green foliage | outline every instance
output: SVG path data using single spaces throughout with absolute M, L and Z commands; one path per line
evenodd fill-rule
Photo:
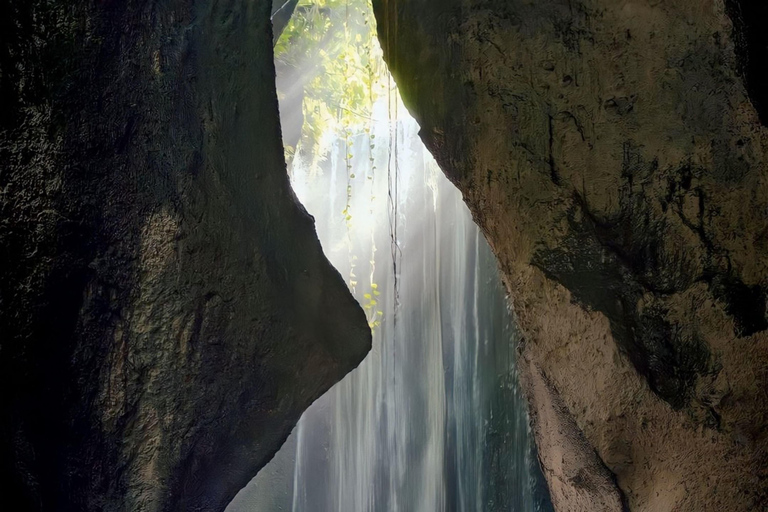
M 368 140 L 365 152 L 366 168 L 365 175 L 373 187 L 375 137 L 372 132 L 372 112 L 374 103 L 389 93 L 388 75 L 377 39 L 370 0 L 301 0 L 275 46 L 275 59 L 277 68 L 301 70 L 302 108 L 304 119 L 297 148 L 286 148 L 286 160 L 291 161 L 294 154 L 301 152 L 303 162 L 312 162 L 311 167 L 316 170 L 320 161 L 324 160 L 332 144 L 340 140 L 344 142 L 343 154 L 347 173 L 346 202 L 341 214 L 350 234 L 353 220 L 352 207 L 352 181 L 359 177 L 352 171 L 357 148 L 352 141 Z M 378 301 L 381 293 L 373 280 L 373 269 L 367 283 L 370 287 L 361 301 L 372 330 L 381 325 L 383 314 Z M 349 243 L 349 285 L 355 295 L 358 284 L 357 267 L 357 256 L 353 254 L 351 239 Z M 375 265 L 372 255 L 370 263 L 372 270 Z M 372 241 L 372 254 L 377 251 Z
M 376 38 L 370 0 L 301 0 L 290 21 L 275 46 L 275 59 L 279 65 L 306 71 L 302 79 L 304 91 L 303 104 L 304 122 L 300 144 L 302 150 L 322 159 L 328 150 L 321 146 L 330 133 L 349 141 L 355 135 L 366 130 L 370 120 L 373 101 L 386 92 L 382 82 L 386 74 Z M 348 144 L 347 153 L 348 164 L 352 156 L 351 149 Z
M 383 316 L 383 312 L 378 307 L 378 301 L 376 297 L 380 296 L 381 294 L 378 290 L 378 285 L 374 282 L 370 282 L 371 292 L 363 294 L 363 300 L 362 304 L 367 315 L 370 329 L 373 329 L 381 324 L 380 318 Z

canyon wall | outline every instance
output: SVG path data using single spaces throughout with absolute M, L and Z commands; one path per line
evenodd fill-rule
M 768 287 L 768 192 L 766 110 L 766 36 L 761 24 L 768 11 L 760 2 L 724 0 L 374 0 L 380 41 L 406 105 L 420 124 L 422 139 L 463 196 L 497 256 L 522 335 L 519 364 L 541 462 L 557 511 L 607 510 L 748 511 L 768 508 L 768 345 L 766 294 Z
M 322 252 L 312 222 L 291 191 L 285 169 L 275 89 L 269 0 L 178 1 L 12 0 L 0 6 L 0 256 L 0 473 L 4 501 L 20 511 L 220 511 L 282 444 L 304 408 L 359 363 L 370 348 L 370 334 L 364 314 Z

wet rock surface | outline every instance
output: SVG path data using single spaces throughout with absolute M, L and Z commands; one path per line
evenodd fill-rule
M 527 392 L 541 460 L 558 510 L 759 510 L 768 506 L 768 341 L 766 309 L 768 282 L 768 179 L 759 60 L 765 48 L 752 16 L 763 7 L 751 2 L 686 0 L 681 2 L 584 0 L 508 1 L 480 0 L 414 1 L 374 0 L 382 45 L 405 102 L 422 127 L 421 135 L 447 175 L 459 188 L 497 256 L 525 341 L 521 347 L 521 379 Z
M 273 455 L 308 404 L 358 364 L 370 347 L 370 333 L 363 313 L 322 253 L 311 218 L 295 200 L 285 172 L 274 83 L 269 1 L 179 2 L 9 1 L 0 6 L 0 90 L 4 99 L 0 117 L 0 473 L 4 500 L 18 510 L 220 511 Z

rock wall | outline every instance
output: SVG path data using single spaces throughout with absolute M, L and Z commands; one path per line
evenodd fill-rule
M 557 510 L 748 511 L 768 509 L 768 341 L 766 307 L 768 284 L 768 211 L 767 132 L 762 122 L 766 84 L 763 4 L 736 0 L 627 0 L 374 0 L 380 40 L 405 102 L 422 127 L 421 135 L 447 175 L 459 188 L 497 256 L 522 333 L 520 368 L 540 457 Z
M 360 362 L 371 346 L 365 315 L 324 257 L 310 217 L 296 201 L 285 172 L 274 83 L 269 0 L 177 1 L 11 0 L 0 5 L 0 256 L 0 473 L 4 502 L 21 511 L 221 511 L 277 450 L 307 405 Z

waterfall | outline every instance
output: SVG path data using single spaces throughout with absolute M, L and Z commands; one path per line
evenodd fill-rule
M 292 182 L 297 196 L 314 217 L 325 253 L 349 283 L 374 325 L 373 349 L 362 364 L 310 407 L 279 454 L 235 499 L 228 512 L 261 512 L 281 510 L 296 512 L 531 511 L 539 508 L 534 484 L 536 464 L 532 457 L 524 402 L 516 387 L 515 364 L 516 336 L 494 259 L 456 188 L 449 183 L 420 141 L 416 122 L 405 114 L 390 122 L 385 104 L 378 104 L 373 112 L 375 149 L 362 136 L 350 141 L 336 140 L 327 160 L 315 169 L 297 155 L 292 164 Z M 347 173 L 348 143 L 352 146 L 351 173 Z M 397 195 L 390 194 L 397 179 Z M 392 239 L 396 223 L 398 239 Z
M 402 106 L 391 79 L 374 81 L 374 70 L 386 70 L 374 46 L 369 11 L 312 11 L 292 33 L 294 38 L 323 27 L 286 66 L 278 66 L 278 88 L 286 147 L 298 146 L 288 166 L 295 194 L 314 218 L 325 254 L 345 279 L 365 311 L 373 331 L 373 349 L 360 366 L 320 398 L 306 412 L 278 454 L 231 503 L 227 512 L 457 512 L 550 510 L 530 438 L 524 401 L 518 392 L 515 365 L 516 334 L 495 261 L 456 188 L 448 182 L 418 136 L 418 126 Z M 302 98 L 335 90 L 328 83 L 347 83 L 353 66 L 367 73 L 370 101 L 367 113 L 355 112 L 340 100 L 337 112 L 363 120 L 355 129 L 330 129 L 311 139 L 323 149 L 302 150 Z M 323 55 L 332 60 L 329 31 L 335 28 L 348 44 L 353 40 L 369 56 L 325 68 L 344 74 L 326 82 L 315 57 Z M 354 36 L 347 26 L 354 17 L 364 37 Z M 349 59 L 351 49 L 341 50 L 338 58 Z M 386 91 L 374 99 L 374 86 Z M 308 96 L 303 87 L 316 87 Z

